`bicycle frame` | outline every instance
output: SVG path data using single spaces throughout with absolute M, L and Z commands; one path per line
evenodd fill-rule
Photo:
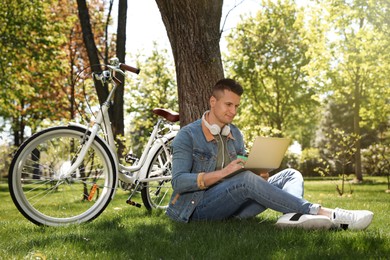
M 143 203 L 147 210 L 166 209 L 171 191 L 172 165 L 170 144 L 180 128 L 176 123 L 180 119 L 178 114 L 163 108 L 154 109 L 153 113 L 161 117 L 157 121 L 140 158 L 130 162 L 123 160 L 130 164 L 123 163 L 117 152 L 116 145 L 109 115 L 109 108 L 115 92 L 121 83 L 115 76 L 116 72 L 123 74 L 127 71 L 138 73 L 139 69 L 119 63 L 118 59 L 114 59 L 103 71 L 92 75 L 95 80 L 100 81 L 104 84 L 110 84 L 111 88 L 105 102 L 101 106 L 95 117 L 90 120 L 89 124 L 83 125 L 71 122 L 68 126 L 62 126 L 50 127 L 34 134 L 20 146 L 13 157 L 10 167 L 8 183 L 12 199 L 20 212 L 29 220 L 38 225 L 56 226 L 91 221 L 100 215 L 114 197 L 119 187 L 131 192 L 125 203 L 141 208 L 141 203 L 132 200 L 133 195 L 139 192 Z
M 154 150 L 153 147 L 159 148 L 161 145 L 167 154 L 167 149 L 165 145 L 166 141 L 175 136 L 179 128 L 174 125 L 165 125 L 170 129 L 168 134 L 158 137 L 158 132 L 163 122 L 163 119 L 158 119 L 158 122 L 156 123 L 143 152 L 139 160 L 135 165 L 131 166 L 126 166 L 119 163 L 119 169 L 126 172 L 135 173 L 133 176 L 126 175 L 120 171 L 119 177 L 121 181 L 128 183 L 134 183 L 137 181 L 141 182 L 158 181 L 167 180 L 171 179 L 171 176 L 164 176 L 160 177 L 146 178 L 147 168 L 150 165 L 146 162 L 152 159 L 149 155 L 153 155 Z M 172 158 L 166 158 L 170 160 Z
M 150 156 L 153 155 L 153 147 L 159 148 L 162 144 L 164 150 L 167 152 L 167 148 L 164 146 L 166 141 L 175 136 L 180 127 L 172 124 L 164 124 L 165 127 L 169 128 L 169 133 L 161 137 L 159 136 L 159 131 L 164 122 L 163 118 L 159 118 L 152 132 L 140 158 L 135 165 L 127 166 L 120 163 L 116 151 L 114 136 L 111 126 L 111 123 L 108 112 L 109 107 L 116 89 L 119 86 L 120 82 L 113 77 L 112 84 L 112 88 L 106 100 L 102 105 L 96 117 L 96 119 L 88 134 L 85 135 L 85 142 L 78 155 L 71 166 L 62 177 L 70 176 L 80 166 L 87 151 L 98 134 L 100 128 L 103 130 L 104 139 L 110 149 L 112 154 L 115 159 L 120 180 L 126 183 L 146 182 L 153 181 L 162 181 L 171 179 L 171 176 L 165 176 L 149 178 L 146 178 L 147 168 L 149 164 L 144 162 L 151 160 Z M 107 66 L 112 70 L 124 74 L 122 71 L 112 66 Z M 125 174 L 127 173 L 132 173 L 133 175 Z M 103 75 L 103 77 L 107 77 L 107 75 Z M 101 79 L 98 76 L 97 79 Z

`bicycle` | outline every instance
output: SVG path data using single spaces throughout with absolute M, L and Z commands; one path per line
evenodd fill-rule
M 90 122 L 91 127 L 75 123 L 48 128 L 34 134 L 23 143 L 14 154 L 9 171 L 9 189 L 14 203 L 20 212 L 29 220 L 38 225 L 57 226 L 91 221 L 97 217 L 103 212 L 114 197 L 117 188 L 121 186 L 130 191 L 130 195 L 126 203 L 140 207 L 139 203 L 132 201 L 134 194 L 140 191 L 143 204 L 148 210 L 167 207 L 171 191 L 171 152 L 170 145 L 180 127 L 175 123 L 179 121 L 179 114 L 170 110 L 158 108 L 152 111 L 159 117 L 139 159 L 130 158 L 126 164 L 121 163 L 117 155 L 114 139 L 108 112 L 114 94 L 120 82 L 115 76 L 116 72 L 125 75 L 125 70 L 138 74 L 140 70 L 120 62 L 114 57 L 101 73 L 92 73 L 94 79 L 112 86 L 106 101 L 102 104 L 94 122 Z

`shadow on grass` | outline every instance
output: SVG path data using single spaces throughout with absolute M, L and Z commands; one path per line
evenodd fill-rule
M 274 226 L 276 215 L 269 217 L 262 215 L 257 218 L 243 221 L 235 220 L 212 222 L 194 222 L 186 224 L 173 222 L 166 217 L 162 211 L 157 211 L 150 213 L 142 209 L 124 207 L 117 211 L 110 209 L 94 221 L 90 223 L 61 227 L 38 227 L 30 225 L 20 225 L 12 224 L 12 220 L 7 220 L 12 227 L 8 232 L 22 234 L 19 239 L 14 236 L 9 236 L 12 243 L 7 250 L 11 250 L 10 255 L 23 256 L 32 251 L 40 251 L 49 259 L 89 259 L 98 257 L 102 259 L 298 259 L 338 259 L 386 259 L 390 255 L 389 234 L 381 230 L 382 224 L 378 224 L 378 228 L 370 228 L 366 231 L 357 232 L 347 231 L 309 231 L 297 229 L 279 229 Z M 384 207 L 384 212 L 380 214 L 382 222 L 386 219 L 387 213 Z M 8 192 L 7 187 L 0 186 L 0 191 Z M 363 192 L 379 192 L 369 189 Z
M 9 183 L 5 183 L 1 185 L 0 186 L 0 192 L 3 193 L 4 192 L 5 193 L 9 193 L 8 184 Z
M 132 214 L 118 215 L 112 218 L 72 227 L 44 228 L 40 231 L 45 235 L 28 242 L 39 248 L 44 248 L 48 244 L 57 244 L 62 247 L 74 250 L 88 256 L 93 255 L 115 259 L 269 259 L 286 259 L 307 258 L 331 259 L 340 258 L 344 259 L 381 258 L 387 257 L 390 253 L 387 238 L 377 230 L 371 230 L 358 232 L 346 231 L 326 231 L 320 230 L 310 231 L 298 229 L 279 229 L 274 226 L 274 221 L 267 219 L 260 222 L 258 218 L 244 221 L 235 220 L 212 222 L 195 222 L 186 224 L 172 222 L 163 216 L 156 217 L 147 213 L 140 212 L 136 216 Z M 131 223 L 133 217 L 136 223 Z

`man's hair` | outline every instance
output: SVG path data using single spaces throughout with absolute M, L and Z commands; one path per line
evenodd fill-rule
M 219 94 L 225 90 L 227 90 L 231 91 L 239 96 L 241 96 L 243 93 L 243 89 L 241 85 L 239 83 L 232 79 L 226 78 L 219 80 L 214 86 L 212 90 L 212 95 L 218 99 L 219 98 Z

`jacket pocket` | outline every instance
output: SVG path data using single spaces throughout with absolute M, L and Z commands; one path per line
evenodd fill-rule
M 213 156 L 211 153 L 197 149 L 194 149 L 193 156 L 194 161 L 193 164 L 192 172 L 196 173 L 208 171 L 210 165 L 213 161 Z

